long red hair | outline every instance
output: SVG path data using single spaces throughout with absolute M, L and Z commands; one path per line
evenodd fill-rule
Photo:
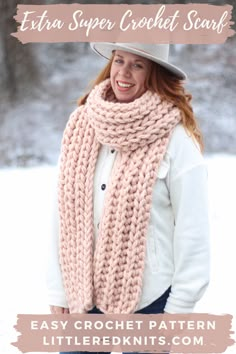
M 198 143 L 200 147 L 201 151 L 203 151 L 203 138 L 195 117 L 193 111 L 191 104 L 192 95 L 186 92 L 182 82 L 177 76 L 173 75 L 170 71 L 159 65 L 151 61 L 151 68 L 150 73 L 146 80 L 146 87 L 153 92 L 157 92 L 160 96 L 162 98 L 173 103 L 177 107 L 178 107 L 182 114 L 182 123 L 186 130 L 191 136 L 195 138 Z M 111 58 L 103 69 L 94 81 L 92 85 L 91 90 L 98 84 L 106 79 L 110 78 L 110 71 L 113 59 L 114 53 Z M 85 103 L 90 92 L 89 92 L 78 100 L 78 104 L 81 105 L 85 104 Z

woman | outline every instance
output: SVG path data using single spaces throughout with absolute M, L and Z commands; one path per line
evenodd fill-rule
M 72 113 L 64 133 L 60 163 L 59 194 L 60 239 L 58 252 L 58 232 L 55 232 L 54 251 L 49 279 L 51 313 L 164 313 L 188 313 L 192 311 L 196 302 L 201 298 L 208 284 L 209 260 L 207 197 L 207 173 L 201 152 L 202 140 L 190 103 L 191 96 L 184 91 L 183 80 L 187 77 L 182 71 L 168 62 L 169 45 L 156 45 L 132 43 L 92 43 L 92 47 L 98 54 L 111 59 L 98 77 L 91 92 L 82 98 L 78 108 Z

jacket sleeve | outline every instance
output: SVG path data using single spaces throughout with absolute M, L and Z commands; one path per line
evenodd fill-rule
M 192 311 L 196 303 L 203 295 L 208 285 L 209 281 L 210 266 L 208 204 L 207 177 L 207 168 L 199 151 L 190 137 L 184 143 L 182 147 L 176 147 L 177 151 L 170 176 L 169 188 L 175 223 L 173 239 L 173 244 L 174 274 L 172 282 L 171 292 L 165 308 L 165 312 L 172 313 L 188 313 Z M 185 154 L 185 158 L 183 160 L 183 154 Z
M 64 289 L 61 271 L 59 261 L 59 215 L 58 211 L 57 194 L 55 190 L 55 195 L 54 199 L 55 199 L 53 203 L 54 207 L 52 218 L 51 236 L 48 245 L 48 259 L 46 280 L 48 292 L 49 305 L 57 306 L 61 307 L 68 308 L 68 306 Z

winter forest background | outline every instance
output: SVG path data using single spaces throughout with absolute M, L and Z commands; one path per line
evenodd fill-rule
M 16 322 L 16 315 L 20 313 L 49 313 L 45 278 L 47 263 L 47 249 L 52 230 L 52 210 L 54 206 L 54 194 L 57 177 L 56 167 L 63 130 L 70 114 L 77 105 L 77 100 L 88 88 L 91 81 L 106 61 L 93 54 L 88 43 L 29 44 L 23 45 L 9 34 L 16 31 L 16 24 L 13 18 L 18 4 L 85 3 L 118 3 L 131 4 L 140 3 L 165 4 L 176 3 L 175 1 L 82 1 L 0 0 L 0 279 L 1 283 L 0 302 L 2 306 L 0 317 L 0 354 L 20 354 L 18 350 L 9 344 L 17 339 L 13 327 Z M 186 87 L 193 95 L 193 107 L 204 135 L 205 147 L 205 155 L 209 176 L 209 202 L 211 233 L 211 283 L 205 295 L 194 311 L 216 314 L 233 314 L 233 330 L 236 331 L 236 313 L 235 308 L 236 288 L 234 283 L 236 266 L 235 249 L 236 222 L 235 213 L 236 187 L 236 137 L 236 35 L 220 45 L 172 45 L 170 58 L 173 64 L 181 67 L 188 75 Z M 223 1 L 219 0 L 205 1 L 199 0 L 195 3 L 206 3 L 215 5 L 230 4 L 234 6 L 233 19 L 236 23 L 236 0 Z M 235 345 L 226 350 L 225 354 L 235 354 Z M 186 0 L 177 3 L 191 3 Z

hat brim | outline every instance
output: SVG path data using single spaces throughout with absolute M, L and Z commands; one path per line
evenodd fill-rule
M 123 43 L 116 44 L 118 43 L 97 42 L 93 42 L 89 44 L 95 53 L 96 52 L 99 55 L 107 59 L 110 59 L 114 50 L 121 50 L 144 57 L 162 66 L 171 72 L 175 75 L 180 79 L 183 80 L 187 79 L 187 77 L 186 73 L 181 70 L 177 67 L 169 63 L 140 50 L 135 48 L 131 48 L 126 46 L 126 43 L 121 44 Z

